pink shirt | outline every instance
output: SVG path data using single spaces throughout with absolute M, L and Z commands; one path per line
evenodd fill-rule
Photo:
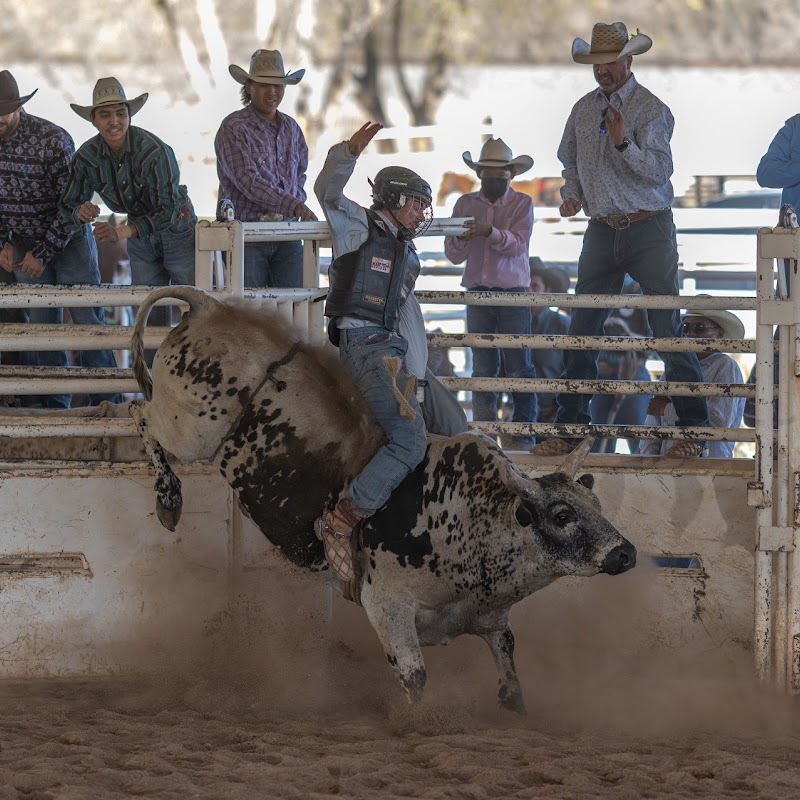
M 454 207 L 453 217 L 473 217 L 478 220 L 487 222 L 493 227 L 489 237 L 476 237 L 470 240 L 466 240 L 451 236 L 445 237 L 445 255 L 454 264 L 460 264 L 467 260 L 461 285 L 467 288 L 479 286 L 506 289 L 528 286 L 530 282 L 529 249 L 533 223 L 533 204 L 529 196 L 509 188 L 501 198 L 492 203 L 479 191 L 460 196 Z

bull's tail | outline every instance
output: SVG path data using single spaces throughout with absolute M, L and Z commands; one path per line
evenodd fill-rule
M 219 302 L 201 290 L 188 286 L 167 286 L 153 291 L 138 309 L 130 346 L 131 350 L 132 370 L 143 394 L 148 402 L 152 397 L 152 377 L 144 357 L 144 348 L 143 339 L 149 313 L 156 301 L 166 297 L 189 303 L 190 315 L 217 306 Z

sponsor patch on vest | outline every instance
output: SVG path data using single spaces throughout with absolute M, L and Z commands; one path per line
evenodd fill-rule
M 363 302 L 384 307 L 387 300 L 383 297 L 377 296 L 369 294 L 363 294 Z
M 374 256 L 371 261 L 371 269 L 385 274 L 391 273 L 392 261 Z

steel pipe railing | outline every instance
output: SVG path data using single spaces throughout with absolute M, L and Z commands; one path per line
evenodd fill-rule
M 518 436 L 537 436 L 556 435 L 572 437 L 621 438 L 655 439 L 660 440 L 687 439 L 698 441 L 731 441 L 752 442 L 756 440 L 755 430 L 746 428 L 720 428 L 689 426 L 661 427 L 656 426 L 614 425 L 603 425 L 571 423 L 514 423 L 486 422 L 470 422 L 470 428 L 493 434 L 508 434 Z
M 671 337 L 651 337 L 575 336 L 504 334 L 454 334 L 436 333 L 428 336 L 428 343 L 435 346 L 456 347 L 481 347 L 493 349 L 536 349 L 593 350 L 648 352 L 654 351 L 671 352 L 685 351 L 692 352 L 734 352 L 749 353 L 755 351 L 755 342 L 751 340 L 725 339 L 695 339 Z

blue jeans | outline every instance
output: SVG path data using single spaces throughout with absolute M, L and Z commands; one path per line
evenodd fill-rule
M 652 396 L 646 395 L 623 395 L 595 394 L 590 403 L 590 413 L 593 424 L 642 425 L 647 415 L 647 406 Z M 591 449 L 592 452 L 615 452 L 616 439 L 596 439 Z M 650 376 L 644 364 L 640 364 L 630 379 L 637 381 L 651 381 Z M 637 453 L 639 440 L 634 438 L 627 440 L 631 454 Z M 613 420 L 609 419 L 610 413 L 615 403 L 619 397 L 619 403 Z
M 89 225 L 84 225 L 81 230 L 75 233 L 65 249 L 46 266 L 41 276 L 32 278 L 16 267 L 15 275 L 19 284 L 73 285 L 78 284 L 99 285 L 100 281 L 96 244 Z M 117 363 L 111 350 L 89 350 L 80 352 L 81 366 L 96 368 L 117 368 Z M 81 325 L 101 325 L 105 324 L 103 308 L 70 307 L 69 312 L 74 323 Z M 61 308 L 29 308 L 28 313 L 30 322 L 34 324 L 59 324 L 63 322 L 63 312 Z M 65 351 L 46 351 L 31 354 L 37 366 L 67 367 L 68 363 Z M 41 404 L 47 408 L 69 408 L 71 404 L 71 395 L 42 395 Z M 36 243 L 32 240 L 14 237 L 14 259 L 21 259 Z M 91 405 L 96 405 L 104 399 L 114 402 L 122 401 L 119 395 L 92 395 L 88 396 Z
M 245 245 L 244 260 L 244 283 L 246 287 L 257 288 L 300 288 L 303 284 L 303 264 L 302 241 L 296 240 L 280 242 L 258 242 Z
M 678 295 L 676 233 L 670 209 L 634 223 L 624 230 L 616 230 L 603 223 L 590 222 L 587 228 L 579 261 L 576 294 L 620 294 L 626 274 L 639 283 L 644 295 Z M 665 365 L 665 378 L 669 381 L 703 382 L 697 354 L 689 352 L 660 353 Z M 572 336 L 601 336 L 609 310 L 605 308 L 574 308 L 568 333 Z M 564 350 L 564 378 L 595 380 L 597 376 L 597 350 Z M 587 424 L 591 421 L 589 406 L 592 395 L 560 393 L 558 397 L 559 409 L 556 422 Z M 710 426 L 705 397 L 673 397 L 679 426 Z M 648 318 L 654 337 L 681 337 L 682 331 L 679 310 L 648 309 Z
M 132 285 L 158 286 L 175 285 L 195 285 L 195 222 L 192 214 L 185 219 L 180 219 L 167 228 L 153 233 L 141 239 L 135 237 L 127 240 Z M 171 322 L 170 306 L 158 306 L 151 309 L 148 323 L 159 326 L 169 326 Z
M 427 447 L 426 433 L 422 412 L 414 396 L 408 400 L 415 413 L 412 421 L 401 416 L 392 388 L 392 379 L 384 363 L 384 357 L 399 357 L 404 364 L 397 376 L 397 387 L 403 392 L 409 376 L 405 368 L 406 340 L 382 327 L 370 326 L 341 330 L 339 349 L 341 363 L 362 394 L 388 441 L 353 480 L 348 491 L 352 506 L 364 517 L 371 516 L 387 502 L 392 492 L 413 469 L 423 460 Z
M 531 331 L 531 317 L 530 308 L 521 306 L 517 307 L 474 306 L 469 305 L 467 309 L 467 332 L 479 334 L 514 334 L 529 335 Z M 536 372 L 529 349 L 503 349 L 473 348 L 473 377 L 536 378 Z M 473 392 L 473 421 L 497 421 L 498 392 Z M 535 422 L 537 413 L 537 398 L 535 393 L 513 392 L 512 396 L 513 402 L 513 422 Z M 524 289 L 504 290 L 523 293 Z

